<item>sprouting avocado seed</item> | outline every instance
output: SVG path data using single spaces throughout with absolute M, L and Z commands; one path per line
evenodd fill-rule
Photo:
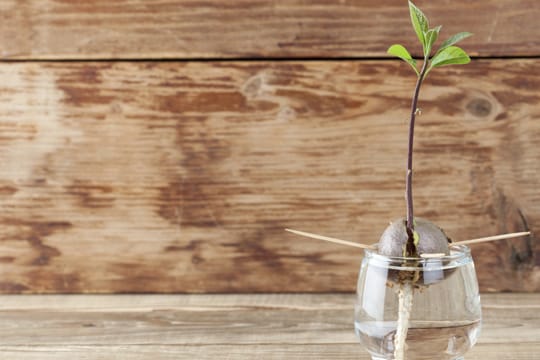
M 433 223 L 425 219 L 419 218 L 415 218 L 415 224 L 414 229 L 419 236 L 417 248 L 418 255 L 440 253 L 449 254 L 449 244 L 451 241 L 446 235 L 443 230 Z M 403 256 L 404 247 L 407 242 L 408 238 L 405 219 L 400 219 L 391 223 L 382 234 L 378 244 L 378 250 L 379 254 L 387 256 L 398 257 Z

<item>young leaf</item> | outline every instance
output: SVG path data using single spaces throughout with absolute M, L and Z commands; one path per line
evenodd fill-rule
M 393 44 L 395 45 L 390 46 L 388 50 L 387 51 L 388 54 L 393 55 L 403 60 L 409 64 L 415 71 L 419 76 L 418 68 L 417 70 L 416 64 L 416 60 L 412 58 L 412 57 L 408 51 L 404 46 L 397 44 Z
M 461 32 L 454 35 L 445 41 L 440 47 L 438 51 L 439 52 L 440 52 L 445 49 L 468 37 L 472 35 L 472 33 L 468 32 Z
M 470 58 L 469 57 L 464 50 L 456 46 L 450 46 L 441 51 L 434 56 L 431 61 L 430 69 L 436 67 L 454 64 L 466 64 L 470 62 Z
M 427 17 L 425 16 L 423 12 L 410 1 L 409 2 L 409 8 L 411 20 L 415 31 L 419 39 L 423 46 L 424 50 L 426 49 L 426 45 L 425 34 L 429 29 L 429 25 Z
M 440 53 L 433 57 L 432 62 L 432 66 L 434 67 L 455 64 L 466 64 L 470 62 L 470 58 L 469 57 L 464 50 L 456 46 L 450 46 L 441 51 Z
M 431 29 L 425 34 L 426 46 L 424 50 L 426 54 L 424 54 L 426 58 L 430 55 L 433 45 L 436 41 L 437 39 L 442 26 L 437 26 L 436 28 L 432 29 Z

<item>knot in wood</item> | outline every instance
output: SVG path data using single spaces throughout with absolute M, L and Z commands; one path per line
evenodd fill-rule
M 490 114 L 492 110 L 492 105 L 488 100 L 481 98 L 477 98 L 472 100 L 466 106 L 467 110 L 475 116 L 480 117 L 485 117 L 489 115 L 491 115 Z

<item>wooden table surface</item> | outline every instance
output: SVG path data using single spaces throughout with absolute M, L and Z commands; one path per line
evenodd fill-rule
M 284 294 L 232 295 L 52 295 L 0 296 L 0 354 L 2 359 L 237 359 L 370 359 L 355 338 L 352 324 L 353 294 Z M 484 315 L 483 329 L 478 345 L 467 355 L 467 360 L 479 359 L 537 359 L 540 352 L 540 294 L 486 294 L 482 296 Z

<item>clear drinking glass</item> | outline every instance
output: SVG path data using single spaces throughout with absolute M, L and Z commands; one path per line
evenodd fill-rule
M 355 330 L 360 341 L 371 355 L 373 360 L 390 359 L 426 360 L 447 359 L 463 359 L 463 355 L 476 343 L 481 328 L 481 306 L 478 285 L 473 261 L 468 246 L 451 246 L 450 255 L 438 258 L 408 258 L 383 256 L 372 250 L 366 250 L 362 263 L 359 275 L 355 308 Z M 408 317 L 408 329 L 404 330 L 404 320 Z M 406 340 L 400 342 L 399 337 Z

